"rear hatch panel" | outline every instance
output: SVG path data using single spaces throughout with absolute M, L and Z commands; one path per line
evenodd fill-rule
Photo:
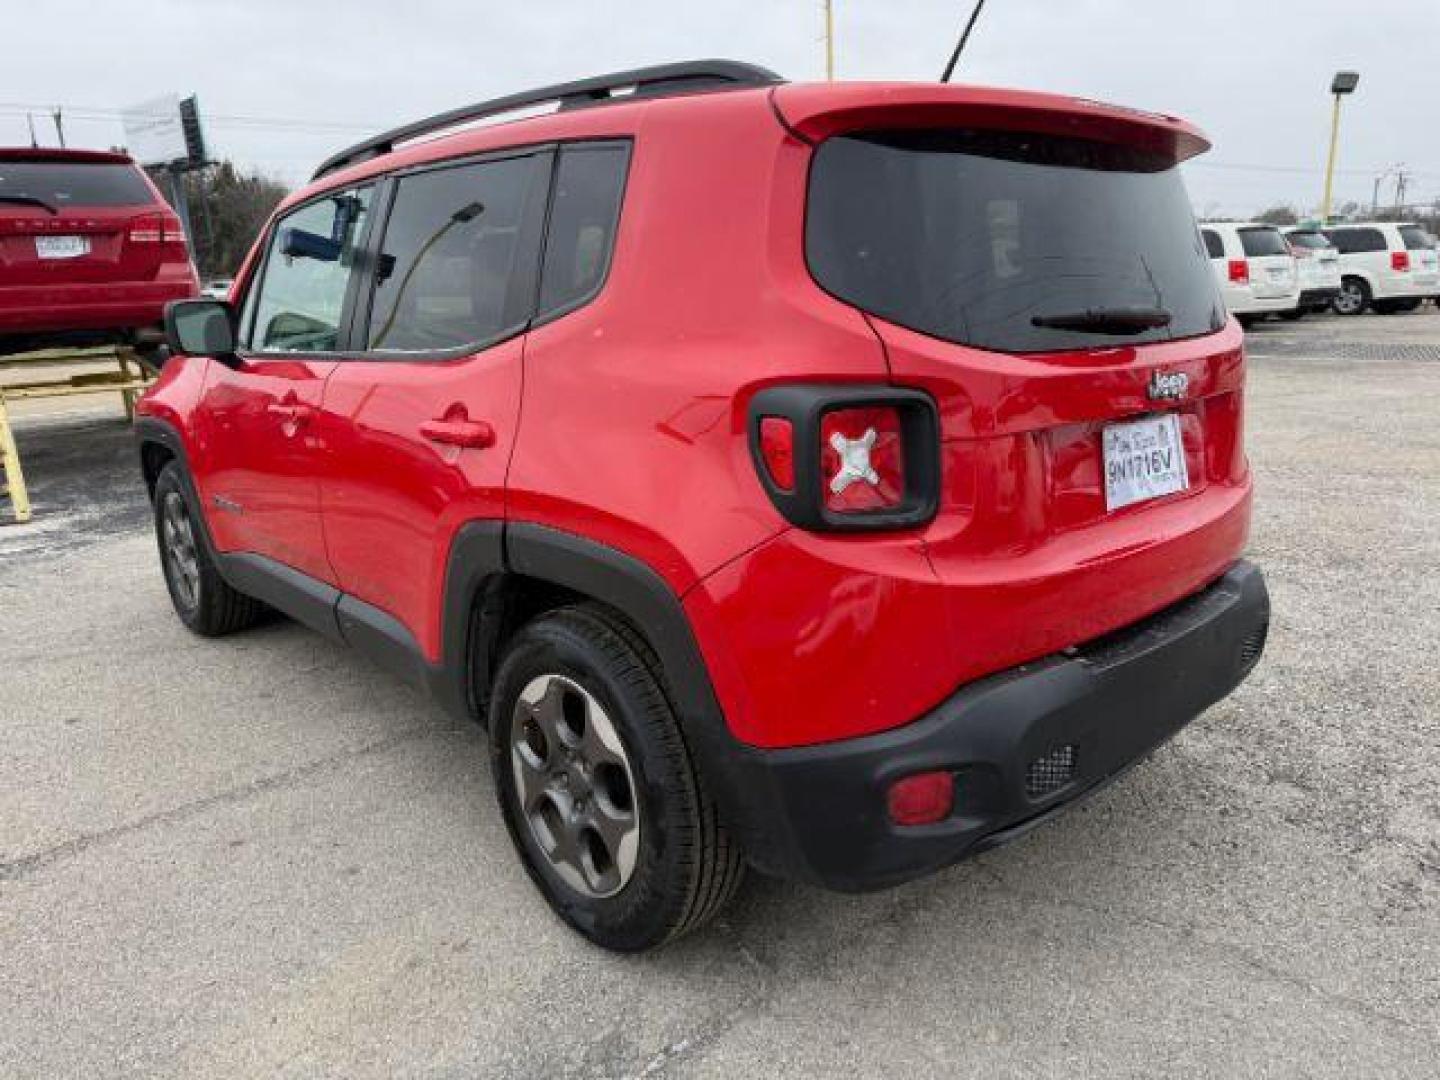
M 940 407 L 943 485 L 938 516 L 916 536 L 946 596 L 955 684 L 1099 637 L 1168 606 L 1223 574 L 1241 553 L 1248 528 L 1250 489 L 1242 433 L 1243 337 L 1227 316 L 1175 164 L 1208 145 L 1198 131 L 1172 118 L 1040 95 L 930 87 L 865 88 L 854 96 L 814 87 L 781 87 L 774 99 L 794 132 L 819 144 L 811 171 L 806 247 L 811 273 L 823 289 L 866 312 L 884 348 L 893 382 L 930 392 Z M 1173 416 L 1182 440 L 1188 484 L 1184 490 L 1114 510 L 1107 509 L 1102 441 L 1106 426 L 1152 416 Z M 827 153 L 856 188 L 853 199 L 824 189 Z M 842 143 L 872 143 L 877 160 L 834 153 L 837 135 Z M 1058 328 L 1033 322 L 1059 313 L 1069 324 Z M 949 155 L 933 167 L 916 163 L 927 154 Z M 1286 256 L 1289 291 L 1295 289 L 1294 259 Z

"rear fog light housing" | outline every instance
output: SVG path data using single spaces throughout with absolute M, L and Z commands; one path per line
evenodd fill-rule
M 948 771 L 933 771 L 910 775 L 892 783 L 887 792 L 887 810 L 892 823 L 902 826 L 934 824 L 950 816 L 954 806 L 954 775 Z

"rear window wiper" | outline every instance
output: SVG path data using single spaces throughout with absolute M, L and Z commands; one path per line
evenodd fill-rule
M 1095 308 L 1081 311 L 1033 316 L 1030 322 L 1036 327 L 1120 335 L 1135 334 L 1169 325 L 1172 318 L 1170 311 L 1160 308 Z
M 26 194 L 0 194 L 0 202 L 21 204 L 38 206 L 44 209 L 53 216 L 57 216 L 60 212 L 58 208 L 40 197 Z

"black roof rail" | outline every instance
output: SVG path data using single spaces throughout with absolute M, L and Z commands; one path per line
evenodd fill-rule
M 449 127 L 538 105 L 557 101 L 562 111 L 642 97 L 657 97 L 706 90 L 771 85 L 785 81 L 778 74 L 760 66 L 729 60 L 700 60 L 653 66 L 588 78 L 509 95 L 454 109 L 402 126 L 366 140 L 329 157 L 315 170 L 312 180 L 353 164 L 392 152 L 396 145 Z M 633 87 L 633 93 L 617 96 L 616 91 Z

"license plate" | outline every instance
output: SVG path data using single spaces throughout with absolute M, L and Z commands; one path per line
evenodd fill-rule
M 83 236 L 36 236 L 35 241 L 37 256 L 41 259 L 66 259 L 80 257 L 90 253 L 90 244 L 88 238 Z
M 1189 480 L 1178 415 L 1165 415 L 1104 427 L 1102 435 L 1107 510 L 1113 511 L 1129 505 L 1188 489 Z

